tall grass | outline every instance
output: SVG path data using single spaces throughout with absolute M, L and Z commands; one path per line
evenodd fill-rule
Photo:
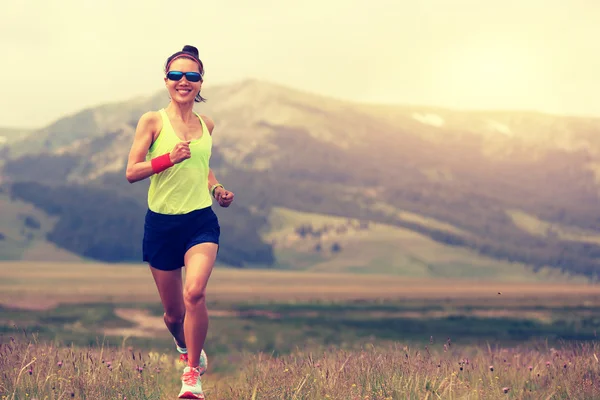
M 515 348 L 511 349 L 454 348 L 446 343 L 442 349 L 412 349 L 398 344 L 383 348 L 367 348 L 357 352 L 336 351 L 316 357 L 307 352 L 300 352 L 277 360 L 255 355 L 241 377 L 236 381 L 236 386 L 227 390 L 217 390 L 219 399 L 460 399 L 495 399 L 499 398 L 536 399 L 596 399 L 600 398 L 599 367 L 596 354 L 598 349 L 595 345 L 572 345 L 559 350 L 551 349 L 528 350 Z
M 131 348 L 99 347 L 80 348 L 73 346 L 56 346 L 51 343 L 41 343 L 29 335 L 29 341 L 26 336 L 19 337 L 11 336 L 0 345 L 0 391 L 2 400 L 33 399 L 136 399 L 163 399 L 164 387 L 172 386 L 176 391 L 175 357 L 150 352 L 142 353 Z
M 598 345 L 591 343 L 571 343 L 555 349 L 543 345 L 524 348 L 458 347 L 449 340 L 444 343 L 413 348 L 399 343 L 383 346 L 366 345 L 356 350 L 343 350 L 332 348 L 322 351 L 299 349 L 286 356 L 274 357 L 263 353 L 243 355 L 241 363 L 233 359 L 238 371 L 226 376 L 211 375 L 210 367 L 203 380 L 208 399 L 232 400 L 249 399 L 350 399 L 354 400 L 421 399 L 600 399 L 600 365 L 598 359 Z M 78 348 L 39 342 L 29 335 L 4 339 L 0 348 L 0 394 L 2 400 L 25 399 L 174 399 L 178 391 L 182 365 L 177 362 L 176 355 L 137 351 L 131 348 L 99 347 Z

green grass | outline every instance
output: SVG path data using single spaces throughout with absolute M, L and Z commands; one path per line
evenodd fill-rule
M 443 222 L 433 218 L 424 216 L 419 214 L 406 211 L 400 211 L 397 216 L 403 221 L 416 223 L 422 226 L 433 229 L 444 231 L 461 235 L 465 236 L 469 236 L 469 233 L 452 225 Z
M 209 304 L 210 327 L 205 348 L 216 358 L 212 369 L 219 373 L 231 373 L 236 369 L 226 361 L 234 354 L 263 352 L 275 355 L 290 355 L 299 347 L 322 349 L 332 346 L 342 349 L 356 349 L 368 343 L 388 345 L 398 342 L 415 345 L 440 344 L 450 339 L 455 344 L 468 346 L 493 344 L 505 346 L 543 342 L 555 347 L 566 341 L 596 341 L 596 333 L 600 328 L 600 313 L 596 307 L 529 306 L 517 304 L 505 306 L 497 304 L 478 305 L 474 300 L 468 304 L 452 301 L 442 303 L 426 302 L 376 301 L 356 302 L 263 302 L 229 303 L 219 302 Z M 97 346 L 100 342 L 112 347 L 131 346 L 148 351 L 173 352 L 172 340 L 162 320 L 162 309 L 158 301 L 149 304 L 123 303 L 106 303 L 62 305 L 46 310 L 0 309 L 0 343 L 7 343 L 16 332 L 20 331 L 58 345 Z
M 82 258 L 68 251 L 59 248 L 46 240 L 46 236 L 53 228 L 57 220 L 30 204 L 11 199 L 8 195 L 0 193 L 0 232 L 5 236 L 5 240 L 0 240 L 0 260 L 23 260 L 40 261 L 44 260 L 65 261 L 83 261 Z M 26 223 L 27 216 L 33 222 L 33 226 Z M 35 226 L 39 222 L 39 227 Z
M 269 227 L 262 234 L 264 239 L 273 243 L 278 264 L 287 269 L 302 269 L 314 271 L 331 272 L 377 273 L 420 278 L 445 278 L 496 279 L 507 281 L 555 281 L 584 279 L 565 275 L 556 270 L 542 269 L 536 272 L 524 264 L 498 260 L 481 255 L 467 248 L 442 244 L 411 230 L 384 224 L 369 223 L 367 229 L 356 229 L 360 221 L 311 213 L 304 213 L 276 207 L 269 216 Z M 427 219 L 416 214 L 400 213 L 408 221 L 421 223 L 425 226 L 452 232 L 461 230 L 435 220 Z M 329 227 L 328 232 L 318 237 L 299 237 L 295 230 L 304 225 L 310 225 L 315 230 Z M 331 251 L 333 244 L 338 244 L 342 249 L 338 252 Z M 320 251 L 314 250 L 318 244 L 322 247 Z
M 524 231 L 532 235 L 540 237 L 548 237 L 552 235 L 556 236 L 560 240 L 572 241 L 595 244 L 600 244 L 600 235 L 596 232 L 549 222 L 544 221 L 532 215 L 519 210 L 509 210 L 505 212 L 512 220 L 515 225 Z
M 45 234 L 51 231 L 56 221 L 52 218 L 47 216 L 43 211 L 37 209 L 32 205 L 19 201 L 10 199 L 8 195 L 4 194 L 0 194 L 0 209 L 2 209 L 0 216 L 0 225 L 4 234 L 16 240 L 21 240 L 26 243 L 26 234 L 31 234 L 32 239 L 43 240 Z M 27 215 L 32 216 L 41 224 L 39 229 L 26 228 L 23 217 Z
M 374 274 L 322 273 L 306 271 L 272 271 L 217 268 L 212 274 L 207 293 L 211 326 L 208 340 L 213 351 L 224 354 L 240 351 L 270 351 L 289 353 L 297 343 L 309 343 L 314 346 L 342 343 L 357 345 L 366 341 L 427 341 L 433 335 L 437 340 L 451 336 L 455 341 L 469 343 L 487 341 L 519 342 L 529 340 L 591 339 L 600 328 L 600 287 L 588 284 L 562 283 L 551 284 L 441 279 L 420 279 Z M 38 332 L 43 338 L 88 345 L 107 337 L 113 345 L 125 340 L 138 346 L 152 346 L 166 351 L 173 346 L 162 320 L 162 310 L 151 275 L 146 266 L 93 264 L 0 262 L 0 304 L 4 304 L 0 314 L 0 326 L 6 332 L 14 326 Z
M 426 292 L 412 299 L 387 298 L 373 294 L 354 298 L 321 298 L 313 294 L 313 299 L 297 300 L 291 291 L 276 298 L 260 300 L 217 298 L 209 297 L 209 311 L 211 326 L 207 342 L 213 353 L 230 354 L 242 351 L 262 351 L 288 354 L 299 344 L 315 347 L 334 344 L 354 347 L 369 341 L 381 343 L 398 341 L 422 343 L 434 338 L 436 343 L 449 337 L 456 343 L 470 344 L 490 342 L 508 344 L 545 340 L 555 344 L 561 340 L 595 340 L 600 326 L 600 293 L 579 291 L 577 287 L 562 292 L 556 288 L 548 288 L 546 292 L 537 292 L 533 286 L 519 295 L 509 292 L 493 296 L 481 297 L 466 293 L 461 296 L 461 287 L 447 293 L 445 298 Z M 29 303 L 29 310 L 8 305 L 0 309 L 0 331 L 9 332 L 15 327 L 39 334 L 41 338 L 80 345 L 92 345 L 105 338 L 113 345 L 126 341 L 138 347 L 155 348 L 166 351 L 172 348 L 172 342 L 162 319 L 162 308 L 156 294 L 152 293 L 146 300 L 131 301 L 126 293 L 117 293 L 114 287 L 103 302 L 74 301 L 47 308 L 34 309 Z M 286 286 L 283 282 L 272 279 L 264 285 L 272 284 Z M 58 286 L 58 280 L 51 280 L 48 284 Z
M 213 271 L 207 293 L 211 323 L 208 340 L 214 353 L 231 354 L 240 351 L 273 351 L 287 354 L 299 343 L 321 346 L 335 343 L 355 346 L 370 340 L 381 342 L 401 340 L 419 342 L 450 337 L 457 342 L 470 343 L 487 341 L 520 342 L 529 340 L 592 339 L 600 328 L 600 286 L 587 284 L 563 283 L 548 284 L 440 279 L 420 279 L 374 274 L 322 273 L 306 271 L 273 271 L 218 268 Z M 167 351 L 173 346 L 162 320 L 162 309 L 151 275 L 146 266 L 126 265 L 0 262 L 0 304 L 4 305 L 0 313 L 0 327 L 6 333 L 15 326 L 37 332 L 44 338 L 88 346 L 106 337 L 114 345 L 124 340 L 137 346 L 152 347 Z
M 226 357 L 209 349 L 209 368 L 202 381 L 207 398 L 228 400 L 249 399 L 366 399 L 389 400 L 410 398 L 479 399 L 501 398 L 522 399 L 596 399 L 600 395 L 598 349 L 595 343 L 563 343 L 553 348 L 542 342 L 507 347 L 500 345 L 461 345 L 449 339 L 431 343 L 411 344 L 401 339 L 385 343 L 371 339 L 359 344 L 345 344 L 339 336 L 329 345 L 312 345 L 306 335 L 286 355 L 273 352 L 270 348 L 295 339 L 281 335 L 279 341 L 270 342 L 266 350 L 250 352 L 242 348 Z M 1 399 L 24 400 L 48 398 L 109 399 L 170 399 L 177 395 L 182 367 L 172 349 L 165 351 L 157 347 L 145 348 L 127 343 L 117 346 L 109 346 L 102 339 L 94 345 L 63 344 L 45 340 L 29 333 L 9 332 L 0 349 L 0 370 L 4 376 L 0 386 Z
M 0 240 L 0 261 L 12 260 L 16 260 L 21 259 L 26 250 L 26 246 L 24 245 L 23 241 L 15 239 L 11 237 L 6 237 L 2 240 Z

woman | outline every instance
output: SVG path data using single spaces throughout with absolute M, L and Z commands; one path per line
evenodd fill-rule
M 127 164 L 126 177 L 130 184 L 150 177 L 150 183 L 143 241 L 143 261 L 148 262 L 164 308 L 164 321 L 187 365 L 184 370 L 179 398 L 190 399 L 204 399 L 200 377 L 207 369 L 207 360 L 203 349 L 208 327 L 208 317 L 205 298 L 206 287 L 218 252 L 220 229 L 217 217 L 212 209 L 212 196 L 221 207 L 229 207 L 235 196 L 218 182 L 209 166 L 212 146 L 212 134 L 215 124 L 209 117 L 196 114 L 193 110 L 194 102 L 206 101 L 200 94 L 203 81 L 204 69 L 195 47 L 187 45 L 167 59 L 165 66 L 165 83 L 171 99 L 167 107 L 158 111 L 150 111 L 140 117 Z M 185 283 L 183 283 L 181 269 L 185 265 Z

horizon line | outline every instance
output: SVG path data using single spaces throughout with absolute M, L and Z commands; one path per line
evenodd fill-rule
M 304 89 L 274 81 L 252 77 L 249 77 L 216 83 L 210 86 L 207 89 L 224 87 L 245 84 L 253 82 L 274 86 L 311 96 L 320 97 L 324 99 L 336 101 L 357 106 L 378 107 L 405 108 L 413 108 L 434 110 L 458 113 L 516 113 L 535 114 L 553 117 L 564 118 L 589 119 L 600 119 L 600 115 L 582 113 L 545 111 L 541 109 L 509 108 L 498 108 L 456 107 L 441 105 L 421 103 L 400 103 L 368 101 L 360 101 Z M 39 126 L 30 126 L 0 125 L 0 129 L 7 129 L 29 131 L 36 131 L 52 125 L 60 120 L 77 114 L 84 111 L 110 105 L 128 103 L 137 100 L 141 100 L 148 99 L 159 94 L 163 89 L 156 91 L 111 101 L 100 102 L 71 111 L 58 116 L 46 123 Z

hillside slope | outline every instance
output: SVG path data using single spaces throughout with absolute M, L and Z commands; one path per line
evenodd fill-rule
M 252 80 L 202 90 L 208 101 L 197 109 L 215 120 L 213 167 L 219 178 L 236 193 L 236 208 L 217 211 L 229 228 L 225 237 L 234 238 L 226 247 L 234 254 L 237 247 L 252 243 L 236 256 L 241 264 L 276 265 L 271 245 L 258 236 L 274 207 L 382 223 L 419 232 L 442 244 L 462 247 L 493 258 L 595 276 L 600 269 L 600 245 L 587 237 L 600 231 L 600 210 L 597 206 L 600 188 L 600 120 L 508 111 L 472 112 L 423 107 L 369 105 L 339 101 L 264 82 Z M 142 112 L 166 106 L 168 98 L 161 92 L 154 96 L 90 109 L 68 116 L 35 133 L 39 146 L 13 145 L 1 173 L 8 188 L 22 182 L 36 182 L 42 185 L 62 185 L 62 191 L 80 185 L 136 200 L 138 216 L 144 211 L 144 184 L 129 185 L 124 179 L 124 169 L 136 122 Z M 569 231 L 575 229 L 584 235 L 539 235 L 525 229 L 513 218 L 516 211 Z M 40 193 L 35 201 L 41 206 L 47 201 Z M 115 230 L 126 228 L 115 217 Z

